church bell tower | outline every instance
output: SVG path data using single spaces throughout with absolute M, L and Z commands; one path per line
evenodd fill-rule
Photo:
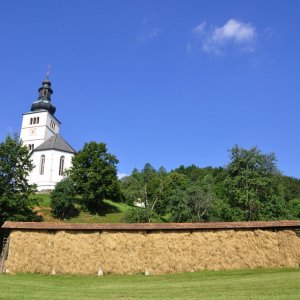
M 37 100 L 33 102 L 31 107 L 31 111 L 23 114 L 22 124 L 20 138 L 27 147 L 32 151 L 40 145 L 46 140 L 56 134 L 59 134 L 60 124 L 59 120 L 54 116 L 56 108 L 51 101 L 51 95 L 54 93 L 51 87 L 51 83 L 47 75 L 46 79 L 42 82 L 42 86 L 38 89 L 39 95 Z
M 51 96 L 53 92 L 50 81 L 48 77 L 49 71 L 46 77 L 38 91 L 39 93 L 38 99 L 32 103 L 30 111 L 23 114 L 22 124 L 20 138 L 24 144 L 29 148 L 34 166 L 35 166 L 28 176 L 28 181 L 37 185 L 37 191 L 46 191 L 53 190 L 58 182 L 59 182 L 65 177 L 65 170 L 69 169 L 72 165 L 72 159 L 76 152 L 59 134 L 60 128 L 60 121 L 54 116 L 56 109 L 51 100 Z

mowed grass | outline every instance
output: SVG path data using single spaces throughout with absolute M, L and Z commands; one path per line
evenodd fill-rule
M 300 269 L 255 269 L 257 270 L 211 271 L 154 276 L 137 275 L 125 276 L 108 275 L 103 277 L 91 276 L 33 275 L 0 275 L 0 299 L 73 299 L 192 299 L 300 299 Z
M 92 214 L 85 210 L 78 204 L 75 205 L 78 210 L 79 215 L 63 220 L 61 220 L 53 217 L 51 213 L 50 202 L 50 194 L 37 194 L 32 197 L 37 200 L 37 206 L 34 208 L 38 215 L 42 217 L 44 222 L 55 222 L 78 223 L 121 223 L 123 218 L 126 211 L 132 207 L 124 203 L 120 203 L 109 200 L 103 200 L 103 207 L 99 211 L 99 213 Z

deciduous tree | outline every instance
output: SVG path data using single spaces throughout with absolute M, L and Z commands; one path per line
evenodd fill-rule
M 0 223 L 2 224 L 5 220 L 24 221 L 32 220 L 36 217 L 32 210 L 34 202 L 30 199 L 30 195 L 35 191 L 35 185 L 29 184 L 27 177 L 34 167 L 30 158 L 30 154 L 26 146 L 23 145 L 16 136 L 14 138 L 7 136 L 4 142 L 0 143 Z
M 228 206 L 226 211 L 227 215 L 226 218 L 230 220 L 267 220 L 284 218 L 286 210 L 283 193 L 283 189 L 278 176 L 280 173 L 276 165 L 276 159 L 274 154 L 264 154 L 254 146 L 249 150 L 234 146 L 230 152 L 230 162 L 226 169 L 227 173 L 225 181 L 225 186 L 227 193 L 227 201 Z
M 82 195 L 83 201 L 91 211 L 97 211 L 105 198 L 113 200 L 119 200 L 120 195 L 117 174 L 117 166 L 118 160 L 115 155 L 108 153 L 106 144 L 102 143 L 90 142 L 84 145 L 83 149 L 79 151 L 73 159 L 73 164 L 70 170 L 70 178 L 74 181 L 77 192 Z

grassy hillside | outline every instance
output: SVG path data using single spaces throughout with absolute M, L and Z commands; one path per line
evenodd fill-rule
M 46 299 L 153 299 L 264 299 L 300 299 L 300 269 L 276 269 L 270 270 L 258 269 L 256 270 L 220 271 L 210 271 L 154 276 L 137 275 L 125 276 L 108 275 L 103 277 L 91 276 L 64 276 L 60 275 L 52 276 L 26 274 L 22 275 L 0 275 L 1 299 L 37 299 L 41 300 Z
M 50 194 L 39 194 L 34 196 L 38 203 L 34 210 L 43 218 L 43 221 L 50 222 L 58 222 L 81 223 L 117 223 L 121 222 L 125 212 L 131 207 L 123 203 L 119 203 L 108 200 L 104 200 L 103 205 L 100 210 L 100 214 L 92 214 L 85 210 L 83 208 L 80 204 L 76 204 L 76 208 L 79 214 L 69 219 L 62 220 L 54 218 L 51 214 L 50 201 Z

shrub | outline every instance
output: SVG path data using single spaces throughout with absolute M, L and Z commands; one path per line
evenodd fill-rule
M 51 201 L 50 207 L 51 205 L 52 214 L 56 217 L 62 219 L 68 218 L 72 216 L 76 210 L 74 206 L 75 188 L 74 183 L 70 178 L 66 178 L 61 181 L 57 184 L 55 188 L 50 195 Z
M 122 220 L 123 222 L 128 223 L 145 223 L 158 222 L 160 221 L 159 217 L 155 212 L 145 208 L 132 208 L 132 209 L 127 210 Z

